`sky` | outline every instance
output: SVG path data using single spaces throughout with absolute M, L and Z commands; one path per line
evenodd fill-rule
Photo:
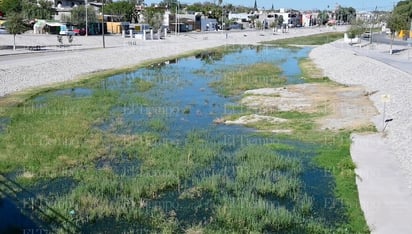
M 379 10 L 391 10 L 398 1 L 392 0 L 256 0 L 258 8 L 261 9 L 264 7 L 266 9 L 271 9 L 273 3 L 274 9 L 285 8 L 290 8 L 298 10 L 312 10 L 316 9 L 323 10 L 327 10 L 329 6 L 330 11 L 331 10 L 335 9 L 336 5 L 340 5 L 343 7 L 352 7 L 359 11 L 371 11 L 376 9 Z M 241 5 L 251 7 L 253 7 L 255 0 L 223 0 L 223 4 L 228 4 L 230 3 L 236 6 Z M 190 4 L 197 2 L 218 2 L 218 0 L 180 0 L 181 3 L 185 3 Z M 162 0 L 145 0 L 145 3 L 149 5 L 160 2 Z

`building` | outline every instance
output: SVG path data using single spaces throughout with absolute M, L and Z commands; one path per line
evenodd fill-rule
M 85 4 L 87 0 L 49 0 L 47 1 L 54 3 L 51 5 L 55 8 L 56 12 L 55 17 L 54 15 L 54 20 L 56 20 L 60 21 L 66 18 L 66 19 L 70 17 L 71 13 L 71 10 L 75 7 L 82 5 L 86 5 Z
M 278 13 L 275 13 L 275 15 L 280 16 L 280 15 L 282 16 L 284 21 L 283 24 L 288 26 L 289 27 L 301 27 L 302 25 L 302 15 L 299 11 L 291 9 L 287 9 L 281 8 Z M 277 18 L 279 17 L 274 16 Z

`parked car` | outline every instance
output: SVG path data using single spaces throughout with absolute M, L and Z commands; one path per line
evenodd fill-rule
M 75 34 L 71 28 L 69 28 L 65 25 L 61 25 L 60 28 L 60 30 L 59 35 L 74 36 Z
M 233 23 L 231 24 L 224 29 L 229 30 L 235 30 L 233 29 L 237 30 L 236 29 L 238 30 L 243 29 L 243 24 L 239 24 L 235 22 L 236 23 Z
M 370 38 L 371 36 L 371 32 L 367 31 L 365 32 L 360 36 L 363 38 Z
M 60 35 L 73 36 L 75 35 L 75 32 L 71 30 L 67 30 L 63 31 L 60 31 L 59 33 Z
M 0 34 L 8 34 L 8 31 L 4 28 L 0 28 Z
M 75 36 L 79 35 L 84 36 L 86 33 L 85 29 L 81 28 L 83 29 L 73 29 L 74 34 Z

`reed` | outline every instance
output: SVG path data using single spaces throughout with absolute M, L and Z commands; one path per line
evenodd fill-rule
M 239 233 L 250 232 L 263 232 L 268 230 L 286 230 L 292 226 L 295 215 L 291 212 L 282 207 L 276 207 L 259 197 L 250 194 L 239 197 L 232 197 L 224 196 L 219 207 L 217 208 L 216 217 L 218 225 L 226 230 Z

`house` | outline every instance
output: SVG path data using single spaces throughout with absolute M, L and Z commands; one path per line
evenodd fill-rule
M 59 21 L 65 18 L 69 18 L 71 14 L 71 10 L 75 7 L 79 6 L 80 5 L 85 5 L 85 4 L 87 0 L 48 0 L 48 1 L 53 3 L 53 5 L 52 5 L 55 9 L 56 10 L 56 14 L 54 17 L 55 20 L 59 20 Z
M 288 26 L 291 27 L 301 27 L 302 25 L 302 16 L 301 12 L 297 11 L 298 10 L 280 8 L 278 13 L 275 14 L 278 16 L 282 15 L 284 22 L 283 20 L 283 24 Z M 277 16 L 276 18 L 278 18 Z
M 305 27 L 315 26 L 317 24 L 317 20 L 319 13 L 319 12 L 306 11 L 302 13 L 302 26 Z
M 232 21 L 236 22 L 237 24 L 241 24 L 242 26 L 242 28 L 248 28 L 250 27 L 252 22 L 252 18 L 255 18 L 256 16 L 255 14 L 251 13 L 235 13 L 229 12 L 228 17 L 229 20 Z
M 200 31 L 216 31 L 219 29 L 219 25 L 217 19 L 208 18 L 208 17 L 199 12 L 193 12 L 189 14 L 176 14 L 178 15 L 172 14 L 169 10 L 165 13 L 169 16 L 164 18 L 168 19 L 164 21 L 164 25 L 168 25 L 170 31 L 177 32 Z

